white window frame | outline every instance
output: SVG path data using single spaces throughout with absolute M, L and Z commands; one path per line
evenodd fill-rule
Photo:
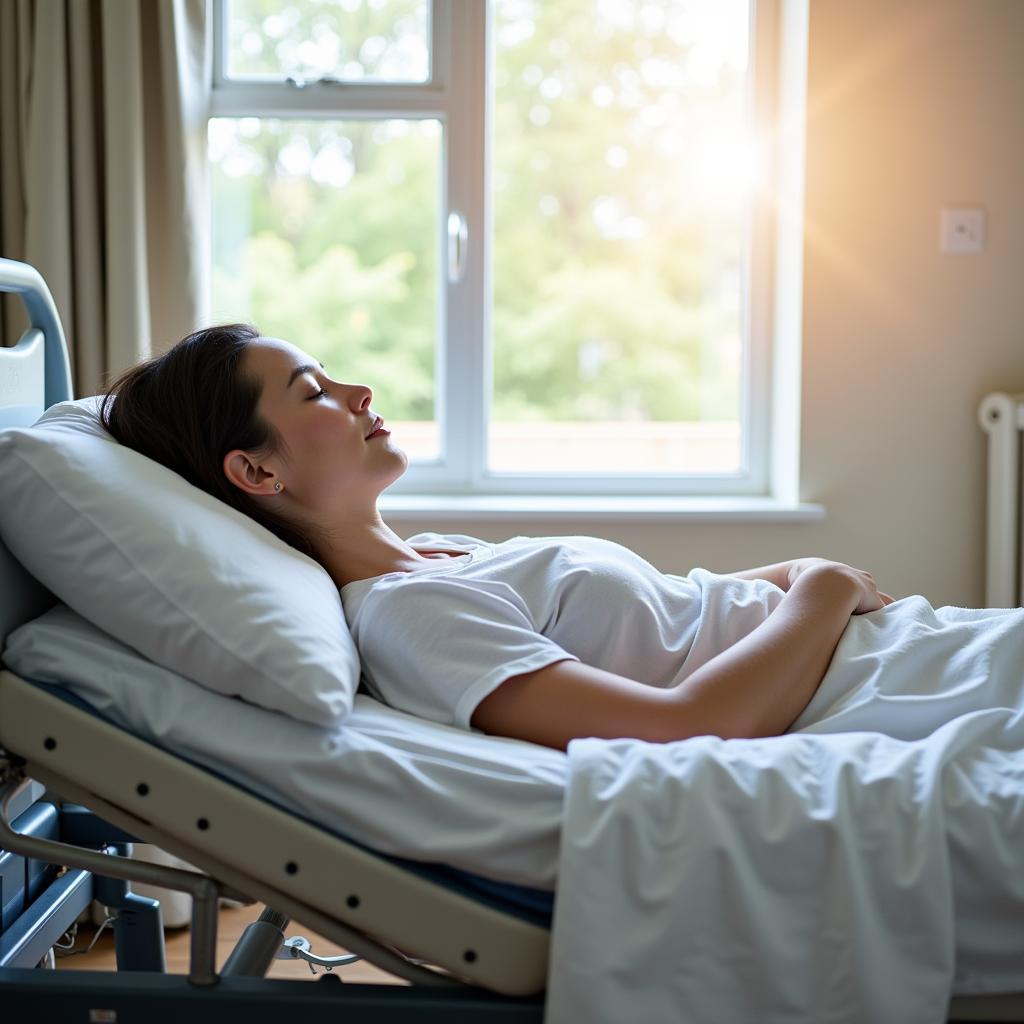
M 792 458 L 800 417 L 782 415 L 773 402 L 798 400 L 798 381 L 781 379 L 773 360 L 777 330 L 776 290 L 799 285 L 777 279 L 778 223 L 770 197 L 780 194 L 780 26 L 794 0 L 751 0 L 751 76 L 753 130 L 763 146 L 768 181 L 752 203 L 741 307 L 745 314 L 741 400 L 742 471 L 734 474 L 530 474 L 487 471 L 485 466 L 492 380 L 490 331 L 492 214 L 490 201 L 489 69 L 494 66 L 488 2 L 477 0 L 433 0 L 430 22 L 431 56 L 429 81 L 419 84 L 316 82 L 301 85 L 280 79 L 226 79 L 226 0 L 213 0 L 213 76 L 209 117 L 351 118 L 434 117 L 442 123 L 439 211 L 438 266 L 445 279 L 437 300 L 435 412 L 441 433 L 441 458 L 431 461 L 411 461 L 405 475 L 388 489 L 395 510 L 438 512 L 445 497 L 479 498 L 477 512 L 522 506 L 524 496 L 537 496 L 542 506 L 558 495 L 582 498 L 592 510 L 599 499 L 608 497 L 610 509 L 628 497 L 724 499 L 753 498 L 752 507 L 770 507 L 781 499 L 795 507 L 798 459 Z M 460 277 L 450 263 L 454 241 L 446 230 L 451 212 L 462 216 L 466 233 Z M 425 496 L 425 505 L 418 506 L 414 496 Z M 791 473 L 781 480 L 780 465 Z

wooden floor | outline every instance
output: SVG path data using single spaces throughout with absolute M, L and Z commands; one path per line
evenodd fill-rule
M 55 950 L 57 969 L 115 971 L 116 964 L 112 925 L 103 929 L 91 951 L 84 953 L 96 935 L 97 927 L 91 924 L 79 924 L 75 943 L 73 956 L 60 949 Z M 260 903 L 248 907 L 234 908 L 222 907 L 219 917 L 216 969 L 220 970 L 247 924 L 256 919 L 264 908 Z M 190 931 L 186 928 L 165 930 L 167 972 L 174 974 L 188 974 Z M 363 961 L 336 970 L 345 982 L 405 985 L 409 983 Z M 316 980 L 324 970 L 316 966 L 316 976 L 306 961 L 278 959 L 272 962 L 266 977 Z M 321 956 L 339 956 L 346 951 L 322 938 L 294 921 L 285 928 L 285 939 L 302 934 L 311 944 L 311 952 Z

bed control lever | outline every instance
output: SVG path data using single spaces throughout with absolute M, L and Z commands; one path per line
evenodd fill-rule
M 313 965 L 319 965 L 329 972 L 334 968 L 354 963 L 364 958 L 356 954 L 349 954 L 333 957 L 322 957 L 311 952 L 311 944 L 304 936 L 294 936 L 285 940 L 276 955 L 276 959 L 291 959 L 300 958 L 309 962 L 312 973 L 316 973 Z

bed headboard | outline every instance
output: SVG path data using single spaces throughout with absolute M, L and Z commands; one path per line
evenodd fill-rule
M 68 353 L 61 323 L 50 292 L 38 271 L 28 264 L 0 258 L 0 291 L 19 294 L 31 324 L 13 348 L 0 347 L 0 428 L 30 426 L 50 405 L 73 398 Z M 24 569 L 0 541 L 0 651 L 8 632 L 40 614 L 54 603 L 55 598 Z

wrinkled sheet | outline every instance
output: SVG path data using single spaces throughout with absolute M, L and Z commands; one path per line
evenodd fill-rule
M 813 1021 L 817 1024 L 944 1021 L 950 995 L 1024 990 L 1024 610 L 933 609 L 923 598 L 907 598 L 873 614 L 851 618 L 819 690 L 787 736 L 727 741 L 708 736 L 669 744 L 585 739 L 571 743 L 546 1015 L 548 1024 L 576 1021 Z

